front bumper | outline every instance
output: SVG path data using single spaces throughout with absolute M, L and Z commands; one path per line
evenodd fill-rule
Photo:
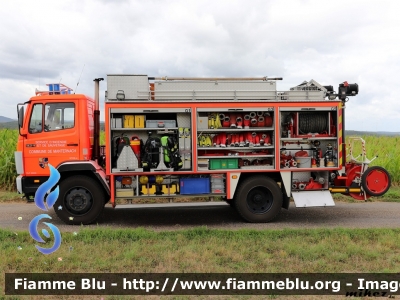
M 25 177 L 21 175 L 20 175 L 16 178 L 16 182 L 18 193 L 25 194 L 25 196 L 33 196 L 36 192 L 36 191 L 41 184 L 48 180 L 49 176 L 43 176 Z

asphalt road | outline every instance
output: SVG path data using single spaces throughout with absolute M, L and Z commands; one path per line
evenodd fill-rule
M 201 226 L 205 226 L 209 228 L 232 229 L 240 229 L 244 228 L 255 229 L 307 228 L 333 228 L 337 227 L 348 228 L 400 228 L 400 203 L 378 202 L 336 203 L 336 207 L 296 208 L 292 202 L 289 210 L 282 209 L 281 213 L 272 223 L 254 224 L 243 221 L 236 211 L 223 202 L 207 202 L 205 203 L 182 203 L 141 205 L 131 205 L 127 208 L 118 208 L 114 209 L 107 205 L 97 224 L 86 226 L 76 226 L 66 225 L 58 219 L 53 210 L 48 214 L 54 219 L 50 222 L 54 224 L 63 232 L 70 232 L 79 231 L 82 227 L 119 228 L 131 228 L 142 227 L 157 230 L 176 230 Z M 5 228 L 17 231 L 28 230 L 28 226 L 32 218 L 44 212 L 33 203 L 14 203 L 10 204 L 0 204 L 0 228 Z

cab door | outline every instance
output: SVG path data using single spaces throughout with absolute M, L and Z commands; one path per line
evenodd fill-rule
M 24 164 L 26 167 L 25 171 L 26 175 L 48 175 L 48 170 L 45 170 L 49 163 L 56 167 L 61 163 L 66 161 L 79 160 L 79 121 L 76 117 L 76 102 L 64 101 L 66 102 L 52 102 L 34 103 L 31 112 L 28 131 L 24 144 Z

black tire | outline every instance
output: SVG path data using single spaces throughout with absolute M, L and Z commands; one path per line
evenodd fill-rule
M 229 199 L 231 200 L 225 200 L 226 203 L 229 204 L 230 207 L 235 209 L 235 203 L 234 199 Z
M 363 174 L 361 180 L 364 191 L 368 194 L 372 196 L 381 196 L 386 193 L 389 189 L 391 185 L 391 180 L 390 175 L 387 170 L 381 167 L 377 166 L 373 166 L 368 168 Z
M 58 199 L 54 205 L 54 209 L 58 217 L 64 222 L 71 225 L 89 224 L 95 221 L 101 213 L 105 204 L 105 195 L 101 186 L 97 181 L 87 176 L 81 175 L 69 177 L 62 181 L 59 185 L 60 190 Z
M 283 200 L 283 195 L 281 189 L 273 179 L 265 176 L 253 176 L 246 179 L 242 182 L 239 185 L 234 198 L 236 208 L 239 214 L 247 221 L 253 223 L 264 223 L 273 220 L 279 213 L 281 209 Z
M 33 193 L 31 194 L 25 194 L 25 198 L 27 199 L 27 202 L 34 202 L 34 198 L 35 194 Z

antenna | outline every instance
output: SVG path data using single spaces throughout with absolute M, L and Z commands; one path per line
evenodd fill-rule
M 85 63 L 82 69 L 81 73 L 78 80 L 74 94 L 76 94 L 77 89 L 81 78 L 81 76 L 85 67 Z

